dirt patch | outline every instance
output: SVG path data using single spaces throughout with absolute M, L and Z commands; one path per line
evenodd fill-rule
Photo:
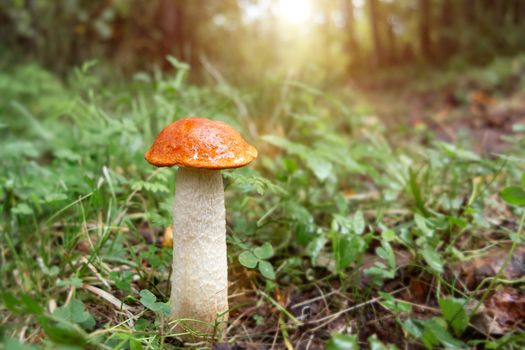
M 479 89 L 474 85 L 470 86 L 449 87 L 434 91 L 415 92 L 405 88 L 400 91 L 391 88 L 383 89 L 364 90 L 363 95 L 380 118 L 388 127 L 417 133 L 414 137 L 423 144 L 428 143 L 436 137 L 440 140 L 457 144 L 470 149 L 479 154 L 488 154 L 499 153 L 511 146 L 505 137 L 525 131 L 525 93 L 517 88 L 503 91 Z

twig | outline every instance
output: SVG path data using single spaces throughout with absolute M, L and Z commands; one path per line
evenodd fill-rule
M 64 306 L 67 306 L 70 302 L 73 297 L 74 293 L 76 289 L 76 287 L 72 286 L 71 286 L 68 293 Z
M 122 310 L 128 312 L 134 309 L 120 300 L 108 292 L 93 286 L 89 285 L 83 285 L 83 288 L 92 292 L 105 300 L 116 307 L 117 309 Z
M 80 259 L 93 273 L 95 276 L 106 288 L 111 289 L 111 286 L 109 282 L 99 273 L 95 267 L 86 257 L 82 256 L 81 255 Z
M 277 337 L 279 333 L 279 325 L 277 325 L 277 328 L 275 332 L 271 347 L 272 350 L 274 349 L 277 341 Z
M 240 321 L 240 319 L 248 314 L 253 311 L 253 310 L 259 308 L 256 306 L 252 307 L 247 309 L 239 315 L 236 319 L 231 322 L 230 326 L 226 329 L 225 334 L 226 335 L 230 332 L 233 327 Z
M 314 328 L 309 330 L 311 333 L 323 327 L 329 323 L 333 321 L 339 317 L 344 314 L 355 310 L 367 305 L 373 304 L 384 298 L 380 297 L 377 297 L 370 300 L 350 307 L 339 311 L 331 315 L 326 316 L 322 318 L 308 322 L 310 324 L 314 324 L 321 323 L 320 325 Z M 392 295 L 396 294 L 404 290 L 408 289 L 408 287 L 404 287 L 390 293 Z
M 324 299 L 326 304 L 326 297 L 337 293 L 339 291 L 335 290 L 333 291 L 332 291 L 323 295 L 319 295 L 319 296 L 300 302 L 291 306 L 290 305 L 290 309 L 296 308 L 302 306 L 315 302 L 315 301 Z
M 313 336 L 315 335 L 311 334 L 307 343 L 305 350 L 309 350 L 310 347 L 313 339 Z
M 287 310 L 281 305 L 271 297 L 264 292 L 262 291 L 258 291 L 259 295 L 260 294 L 268 300 L 272 304 L 281 312 L 284 314 L 298 326 L 304 324 L 301 322 Z

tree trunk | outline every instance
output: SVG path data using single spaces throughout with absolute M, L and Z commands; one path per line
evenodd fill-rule
M 440 44 L 441 53 L 440 56 L 445 60 L 449 58 L 454 52 L 455 48 L 454 34 L 455 16 L 454 8 L 451 0 L 443 0 L 441 13 Z
M 463 15 L 464 19 L 467 24 L 471 25 L 476 22 L 477 16 L 477 0 L 462 0 L 463 10 Z
M 514 0 L 513 4 L 513 8 L 512 12 L 513 14 L 512 18 L 512 22 L 514 25 L 518 25 L 520 22 L 520 17 L 522 9 L 522 6 L 521 1 L 523 0 Z
M 184 26 L 183 30 L 185 42 L 185 60 L 193 69 L 197 69 L 201 65 L 199 56 L 202 52 L 201 44 L 198 37 L 198 29 L 207 21 L 206 14 L 202 9 L 202 2 L 192 1 L 192 5 L 188 5 L 189 2 L 181 1 L 187 5 L 184 12 Z
M 375 52 L 375 62 L 380 64 L 384 60 L 383 54 L 383 50 L 379 26 L 380 21 L 379 6 L 378 0 L 369 0 L 369 12 L 371 28 L 372 33 Z
M 332 35 L 332 21 L 330 20 L 330 16 L 331 8 L 327 7 L 324 7 L 318 11 L 321 13 L 324 19 L 322 26 L 320 26 L 319 30 L 323 40 L 324 59 L 328 67 L 332 66 L 333 62 L 332 46 L 334 41 Z
M 346 50 L 348 54 L 349 58 L 349 62 L 348 69 L 360 62 L 360 55 L 359 46 L 356 35 L 355 25 L 354 8 L 352 0 L 345 0 L 344 4 L 344 8 L 346 32 Z
M 388 57 L 388 63 L 391 64 L 396 64 L 398 55 L 397 51 L 397 47 L 395 34 L 393 28 L 393 24 L 388 21 L 385 23 L 387 27 L 387 35 Z
M 160 0 L 157 13 L 160 30 L 162 34 L 160 45 L 161 55 L 164 57 L 168 55 L 174 55 L 177 59 L 185 61 L 186 57 L 185 52 L 184 21 L 184 14 L 182 2 L 175 0 Z
M 419 0 L 420 14 L 420 23 L 419 27 L 420 35 L 420 46 L 422 54 L 427 60 L 431 60 L 432 58 L 431 38 L 430 34 L 431 30 L 431 5 L 430 0 Z

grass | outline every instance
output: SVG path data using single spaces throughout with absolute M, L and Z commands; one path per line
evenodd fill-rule
M 374 108 L 364 104 L 348 89 L 328 92 L 291 80 L 242 89 L 228 85 L 222 77 L 217 85 L 200 87 L 186 83 L 187 67 L 175 61 L 173 73 L 140 73 L 125 84 L 106 82 L 90 63 L 74 70 L 64 82 L 35 65 L 12 66 L 0 73 L 0 156 L 0 195 L 2 206 L 0 246 L 0 335 L 4 349 L 169 349 L 182 347 L 177 326 L 184 320 L 170 321 L 168 304 L 171 249 L 162 246 L 162 234 L 171 223 L 171 205 L 176 169 L 154 169 L 143 160 L 143 154 L 162 127 L 177 118 L 194 115 L 224 120 L 240 131 L 259 150 L 260 158 L 248 168 L 225 172 L 231 306 L 230 321 L 220 346 L 232 346 L 350 349 L 368 344 L 375 349 L 388 349 L 394 346 L 463 348 L 475 346 L 521 348 L 525 342 L 519 327 L 497 337 L 478 327 L 471 312 L 500 286 L 505 270 L 473 287 L 465 285 L 452 266 L 483 255 L 493 247 L 523 246 L 520 199 L 525 156 L 522 134 L 510 136 L 504 154 L 479 155 L 466 148 L 442 142 L 426 129 L 424 146 L 416 129 L 395 133 L 372 115 Z M 254 264 L 241 257 L 254 256 L 256 250 L 265 254 Z M 512 185 L 511 189 L 503 199 L 499 192 Z

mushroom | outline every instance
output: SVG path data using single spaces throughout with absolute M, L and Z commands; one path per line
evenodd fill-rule
M 163 129 L 145 155 L 145 159 L 151 164 L 160 167 L 178 166 L 173 212 L 173 266 L 171 280 L 171 294 L 170 299 L 173 319 L 187 319 L 186 324 L 192 329 L 211 336 L 218 321 L 227 321 L 228 315 L 226 225 L 225 220 L 224 189 L 220 170 L 245 166 L 257 157 L 257 150 L 245 141 L 240 134 L 224 122 L 194 117 L 187 117 L 172 123 Z

